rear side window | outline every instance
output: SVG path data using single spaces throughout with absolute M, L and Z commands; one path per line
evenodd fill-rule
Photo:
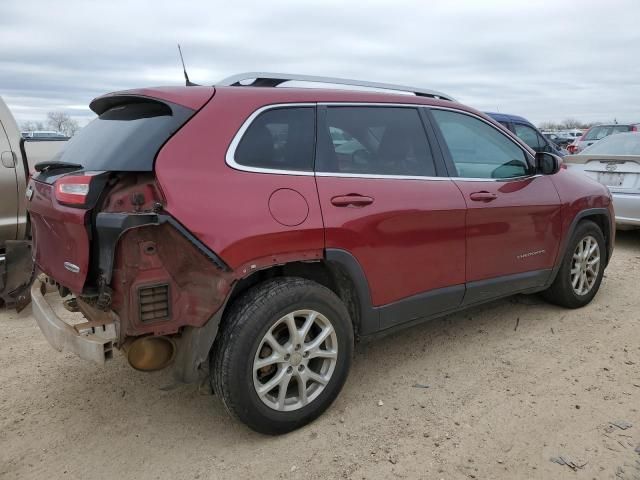
M 293 107 L 272 109 L 262 113 L 252 122 L 242 138 L 235 152 L 234 159 L 237 164 L 249 167 L 295 171 L 313 171 L 313 167 L 315 144 L 315 109 L 311 107 Z
M 446 143 L 453 162 L 457 170 L 458 176 L 466 178 L 475 178 L 500 179 L 524 176 L 530 173 L 530 168 L 524 151 L 508 137 L 486 123 L 469 115 L 443 110 L 432 110 L 433 115 Z
M 152 171 L 156 154 L 169 137 L 176 131 L 193 115 L 194 111 L 182 106 L 151 101 L 139 101 L 112 107 L 79 131 L 52 160 L 82 165 L 87 171 Z
M 319 134 L 319 144 L 316 170 L 323 172 L 358 174 L 411 176 L 435 176 L 435 167 L 423 125 L 417 110 L 413 108 L 389 107 L 326 107 L 326 123 Z
M 515 123 L 515 132 L 517 136 L 525 142 L 528 146 L 537 151 L 541 151 L 546 145 L 546 143 L 534 129 L 526 125 Z

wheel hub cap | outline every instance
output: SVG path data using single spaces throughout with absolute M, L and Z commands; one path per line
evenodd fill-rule
M 302 362 L 302 358 L 303 358 L 301 354 L 296 352 L 291 357 L 291 358 L 290 362 L 292 366 L 297 366 Z

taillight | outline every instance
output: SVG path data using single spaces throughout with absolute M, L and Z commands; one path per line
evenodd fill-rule
M 55 183 L 55 197 L 58 202 L 64 205 L 81 207 L 86 205 L 88 198 L 92 181 L 99 172 L 85 172 L 85 173 L 74 175 L 67 175 L 58 179 Z
M 574 154 L 576 152 L 577 148 L 577 146 L 573 144 L 567 146 L 567 149 L 569 153 Z
M 637 132 L 638 130 L 638 126 L 636 125 L 632 125 L 631 128 L 631 130 L 629 131 L 633 132 Z

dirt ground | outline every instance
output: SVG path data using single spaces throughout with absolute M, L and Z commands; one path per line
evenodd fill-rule
M 218 399 L 197 386 L 173 386 L 167 373 L 145 374 L 130 369 L 120 355 L 103 369 L 80 360 L 72 354 L 59 354 L 49 347 L 28 310 L 20 314 L 0 311 L 0 478 L 231 478 L 355 478 L 438 478 L 640 479 L 640 232 L 619 232 L 615 254 L 598 295 L 586 309 L 570 311 L 546 304 L 536 297 L 515 297 L 406 330 L 360 348 L 345 388 L 333 406 L 316 422 L 296 432 L 275 438 L 255 434 L 229 417 Z M 558 456 L 578 466 L 576 470 L 549 460 Z

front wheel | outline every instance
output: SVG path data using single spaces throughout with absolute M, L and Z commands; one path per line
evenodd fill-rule
M 250 289 L 239 297 L 230 308 L 211 357 L 211 379 L 213 388 L 223 401 L 228 411 L 256 431 L 268 434 L 281 434 L 298 428 L 317 418 L 336 398 L 346 379 L 350 366 L 353 349 L 353 331 L 349 315 L 342 301 L 329 289 L 309 280 L 297 278 L 279 278 L 262 283 Z
M 571 238 L 561 265 L 556 277 L 550 288 L 543 293 L 544 297 L 551 302 L 569 308 L 579 308 L 589 303 L 598 291 L 603 277 L 606 257 L 606 245 L 601 229 L 594 222 L 586 220 L 579 224 Z

